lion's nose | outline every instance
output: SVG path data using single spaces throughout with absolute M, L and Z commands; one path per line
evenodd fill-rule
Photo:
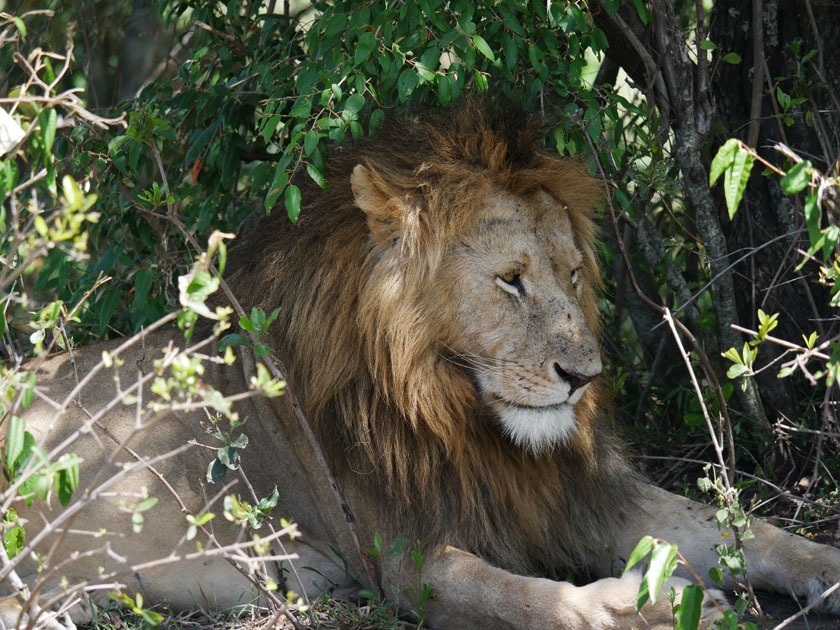
M 569 395 L 570 396 L 576 391 L 590 382 L 598 374 L 588 375 L 576 372 L 571 372 L 563 369 L 558 362 L 554 362 L 553 366 L 555 374 L 561 379 L 569 384 L 570 388 Z

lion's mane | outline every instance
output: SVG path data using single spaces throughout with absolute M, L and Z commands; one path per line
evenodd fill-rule
M 596 232 L 592 218 L 600 193 L 579 162 L 549 156 L 536 150 L 542 131 L 541 122 L 467 101 L 445 113 L 386 124 L 376 138 L 330 156 L 327 191 L 306 185 L 300 222 L 293 226 L 281 211 L 262 218 L 232 252 L 230 284 L 243 303 L 261 306 L 267 312 L 283 307 L 270 341 L 287 365 L 288 377 L 340 483 L 382 504 L 379 531 L 459 546 L 511 571 L 556 577 L 558 567 L 574 568 L 595 551 L 602 552 L 609 532 L 626 513 L 633 476 L 606 422 L 603 388 L 596 383 L 577 406 L 578 430 L 570 444 L 538 457 L 508 442 L 479 400 L 468 371 L 445 358 L 451 334 L 440 316 L 454 297 L 432 282 L 444 252 L 470 227 L 478 200 L 493 186 L 521 196 L 542 188 L 568 206 L 578 246 L 586 255 L 583 309 L 593 333 L 598 334 Z M 379 227 L 356 206 L 350 182 L 354 166 L 364 164 L 380 186 L 417 209 L 399 225 L 399 239 L 385 240 L 372 235 Z M 390 247 L 401 247 L 401 265 L 384 265 L 382 254 Z

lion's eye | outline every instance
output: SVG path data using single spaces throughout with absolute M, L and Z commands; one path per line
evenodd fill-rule
M 517 296 L 524 295 L 525 291 L 524 287 L 522 283 L 521 276 L 518 271 L 510 271 L 506 273 L 497 275 L 496 280 L 496 284 L 501 288 L 507 292 Z

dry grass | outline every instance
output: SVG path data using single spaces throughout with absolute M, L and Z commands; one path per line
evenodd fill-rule
M 297 630 L 303 628 L 325 630 L 409 630 L 417 628 L 417 624 L 399 619 L 394 608 L 385 604 L 356 603 L 335 599 L 325 599 L 306 613 L 296 613 L 297 627 L 289 620 L 281 616 L 275 620 L 273 615 L 267 611 L 254 608 L 249 611 L 214 613 L 199 610 L 175 615 L 167 614 L 166 609 L 154 608 L 165 617 L 158 630 Z M 94 622 L 86 628 L 90 630 L 149 630 L 149 626 L 137 615 L 115 605 L 100 609 Z

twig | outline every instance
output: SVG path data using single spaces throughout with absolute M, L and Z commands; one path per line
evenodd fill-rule
M 676 329 L 673 318 L 668 308 L 664 306 L 664 311 L 663 316 L 671 329 L 672 335 L 677 345 L 687 369 L 704 417 L 710 437 L 721 468 L 721 473 L 725 487 L 728 491 L 732 486 L 730 476 L 730 472 L 728 471 L 722 445 L 719 441 L 704 400 L 703 394 L 691 364 L 690 358 L 683 346 L 681 338 Z
M 835 438 L 840 438 L 840 433 L 796 427 L 777 422 L 774 426 L 776 428 L 797 432 L 806 433 L 824 437 Z
M 769 341 L 776 344 L 804 354 L 808 356 L 808 358 L 813 357 L 826 361 L 830 360 L 831 357 L 819 351 L 830 346 L 833 340 L 828 340 L 816 347 L 811 349 L 793 343 L 770 335 L 765 335 L 764 340 Z M 758 332 L 741 326 L 736 324 L 731 324 L 731 328 L 735 330 L 752 336 L 758 338 L 759 336 Z

